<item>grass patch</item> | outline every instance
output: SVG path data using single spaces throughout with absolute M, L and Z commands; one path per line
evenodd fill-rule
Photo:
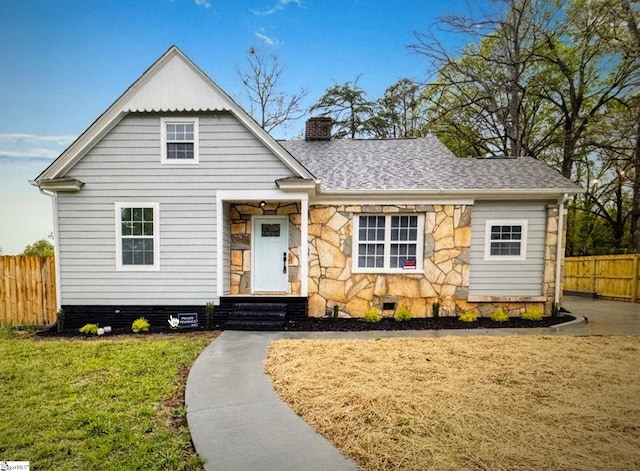
M 266 367 L 279 394 L 298 414 L 366 470 L 452 470 L 529 470 L 533 469 L 580 470 L 640 470 L 640 337 L 539 337 L 448 337 L 437 339 L 333 340 L 282 340 L 271 344 Z
M 161 335 L 142 338 L 125 336 L 106 339 L 76 340 L 45 340 L 5 336 L 0 339 L 0 396 L 3 402 L 0 426 L 0 455 L 5 459 L 30 461 L 32 469 L 106 470 L 201 470 L 202 463 L 193 450 L 184 418 L 184 388 L 188 369 L 199 353 L 215 337 L 214 333 L 189 335 Z

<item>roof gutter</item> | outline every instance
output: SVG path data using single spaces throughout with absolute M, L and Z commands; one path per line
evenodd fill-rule
M 570 195 L 583 193 L 585 190 L 577 186 L 569 188 L 554 188 L 542 189 L 538 188 L 528 189 L 493 189 L 489 190 L 481 189 L 416 189 L 398 190 L 376 189 L 346 190 L 322 190 L 317 196 L 325 196 L 329 197 L 334 196 L 346 197 L 351 196 L 366 196 L 370 195 L 377 198 L 384 196 L 431 196 L 448 197 L 452 196 L 476 199 L 514 199 L 514 197 L 551 197 L 555 200 L 559 195 L 566 194 Z
M 59 260 L 59 233 L 57 213 L 57 193 L 52 191 L 47 190 L 39 186 L 40 193 L 50 197 L 52 202 L 53 222 L 53 235 L 54 255 L 55 267 L 56 295 L 56 313 L 61 309 L 62 298 L 61 300 L 62 293 L 61 286 L 61 270 Z M 36 183 L 31 180 L 29 183 L 33 185 Z

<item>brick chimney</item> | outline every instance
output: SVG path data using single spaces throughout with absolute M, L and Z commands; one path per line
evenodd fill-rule
M 305 141 L 329 141 L 331 138 L 332 122 L 332 118 L 328 117 L 313 117 L 306 121 L 305 136 Z

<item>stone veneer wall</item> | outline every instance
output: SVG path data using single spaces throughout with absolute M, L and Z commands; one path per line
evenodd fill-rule
M 547 301 L 544 306 L 544 312 L 550 313 L 555 297 L 555 282 L 557 263 L 557 249 L 559 222 L 559 205 L 547 205 L 546 233 L 545 238 L 543 295 L 547 297 Z M 562 246 L 561 251 L 564 253 L 566 241 L 566 230 L 561 234 L 562 240 Z M 561 275 L 560 280 L 561 280 L 559 292 L 563 293 L 563 278 Z
M 414 317 L 423 317 L 431 315 L 432 304 L 438 299 L 443 304 L 443 310 L 464 311 L 476 307 L 466 301 L 469 283 L 469 250 L 471 238 L 471 206 L 461 205 L 350 205 L 321 206 L 310 207 L 309 220 L 309 242 L 310 248 L 309 265 L 309 316 L 322 316 L 337 305 L 341 316 L 362 317 L 368 308 L 372 306 L 382 310 L 383 303 L 395 303 L 397 307 L 406 306 L 411 310 Z M 425 214 L 424 257 L 424 273 L 374 274 L 352 273 L 352 240 L 353 216 L 361 214 L 421 213 Z M 389 316 L 393 312 L 384 312 Z
M 274 202 L 266 204 L 262 209 L 257 203 L 230 204 L 231 234 L 231 265 L 230 294 L 251 294 L 251 244 L 252 216 L 285 216 L 289 218 L 288 283 L 288 289 L 287 294 L 296 295 L 301 295 L 300 270 L 300 256 L 301 234 L 300 229 L 301 219 L 299 203 L 291 202 Z
M 555 291 L 556 246 L 558 227 L 557 206 L 549 206 L 545 242 L 545 254 L 543 295 L 547 297 L 547 302 L 511 302 L 503 301 L 481 302 L 468 302 L 472 206 L 462 205 L 348 205 L 325 206 L 318 205 L 310 207 L 309 220 L 309 315 L 315 317 L 324 316 L 337 306 L 340 317 L 362 317 L 369 307 L 375 307 L 387 315 L 393 315 L 393 311 L 382 311 L 383 303 L 395 303 L 396 307 L 407 306 L 415 317 L 431 316 L 433 303 L 439 301 L 441 315 L 458 315 L 471 309 L 481 316 L 489 316 L 497 307 L 501 307 L 512 316 L 519 316 L 528 309 L 539 309 L 549 314 Z M 424 273 L 376 274 L 352 273 L 352 240 L 353 216 L 360 214 L 421 213 L 425 214 L 424 247 Z
M 435 300 L 441 303 L 440 315 L 456 315 L 472 309 L 481 316 L 488 316 L 499 306 L 514 317 L 532 308 L 539 309 L 549 315 L 554 298 L 558 226 L 558 205 L 548 205 L 544 255 L 544 278 L 542 294 L 547 298 L 547 302 L 468 302 L 472 205 L 314 205 L 309 211 L 309 316 L 322 317 L 337 306 L 341 316 L 362 317 L 368 308 L 372 306 L 382 310 L 383 303 L 394 303 L 398 306 L 408 306 L 414 317 L 430 316 Z M 424 248 L 424 273 L 376 274 L 351 273 L 352 263 L 352 226 L 354 214 L 421 213 L 425 215 Z M 263 208 L 251 203 L 232 204 L 230 209 L 231 225 L 231 294 L 251 294 L 251 233 L 253 216 L 276 215 L 289 217 L 289 294 L 300 295 L 300 230 L 301 218 L 299 205 L 291 202 L 269 203 Z M 392 315 L 393 311 L 382 314 Z

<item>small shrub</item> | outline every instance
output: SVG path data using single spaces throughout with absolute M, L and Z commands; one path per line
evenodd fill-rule
M 382 317 L 379 311 L 375 307 L 371 307 L 365 312 L 364 317 L 364 321 L 366 322 L 375 323 L 379 322 L 382 318 Z
M 213 322 L 214 306 L 213 302 L 207 302 L 206 305 L 206 329 L 211 329 Z
M 84 334 L 87 335 L 97 335 L 99 327 L 98 324 L 92 324 L 88 323 L 79 329 L 79 332 Z
M 146 318 L 142 317 L 137 319 L 132 323 L 132 331 L 135 333 L 144 332 L 148 332 L 149 330 L 150 324 L 149 322 Z
M 505 322 L 509 320 L 509 317 L 507 313 L 500 307 L 498 307 L 498 308 L 494 310 L 490 316 L 491 320 L 497 322 Z
M 432 317 L 435 319 L 439 318 L 440 306 L 440 305 L 439 301 L 435 301 L 432 305 Z
M 538 309 L 531 309 L 522 314 L 522 319 L 526 320 L 535 321 L 541 321 L 543 316 L 541 311 Z
M 460 314 L 459 320 L 463 322 L 471 323 L 477 321 L 477 314 L 473 311 L 466 311 L 466 312 L 461 315 Z
M 183 420 L 187 418 L 187 408 L 184 406 L 179 406 L 171 411 L 171 418 L 179 420 Z
M 59 333 L 63 333 L 64 329 L 65 313 L 63 309 L 59 309 L 56 315 L 56 322 L 57 332 Z
M 394 319 L 399 322 L 408 321 L 413 317 L 409 308 L 405 306 L 401 306 L 403 307 L 398 308 L 394 316 Z

